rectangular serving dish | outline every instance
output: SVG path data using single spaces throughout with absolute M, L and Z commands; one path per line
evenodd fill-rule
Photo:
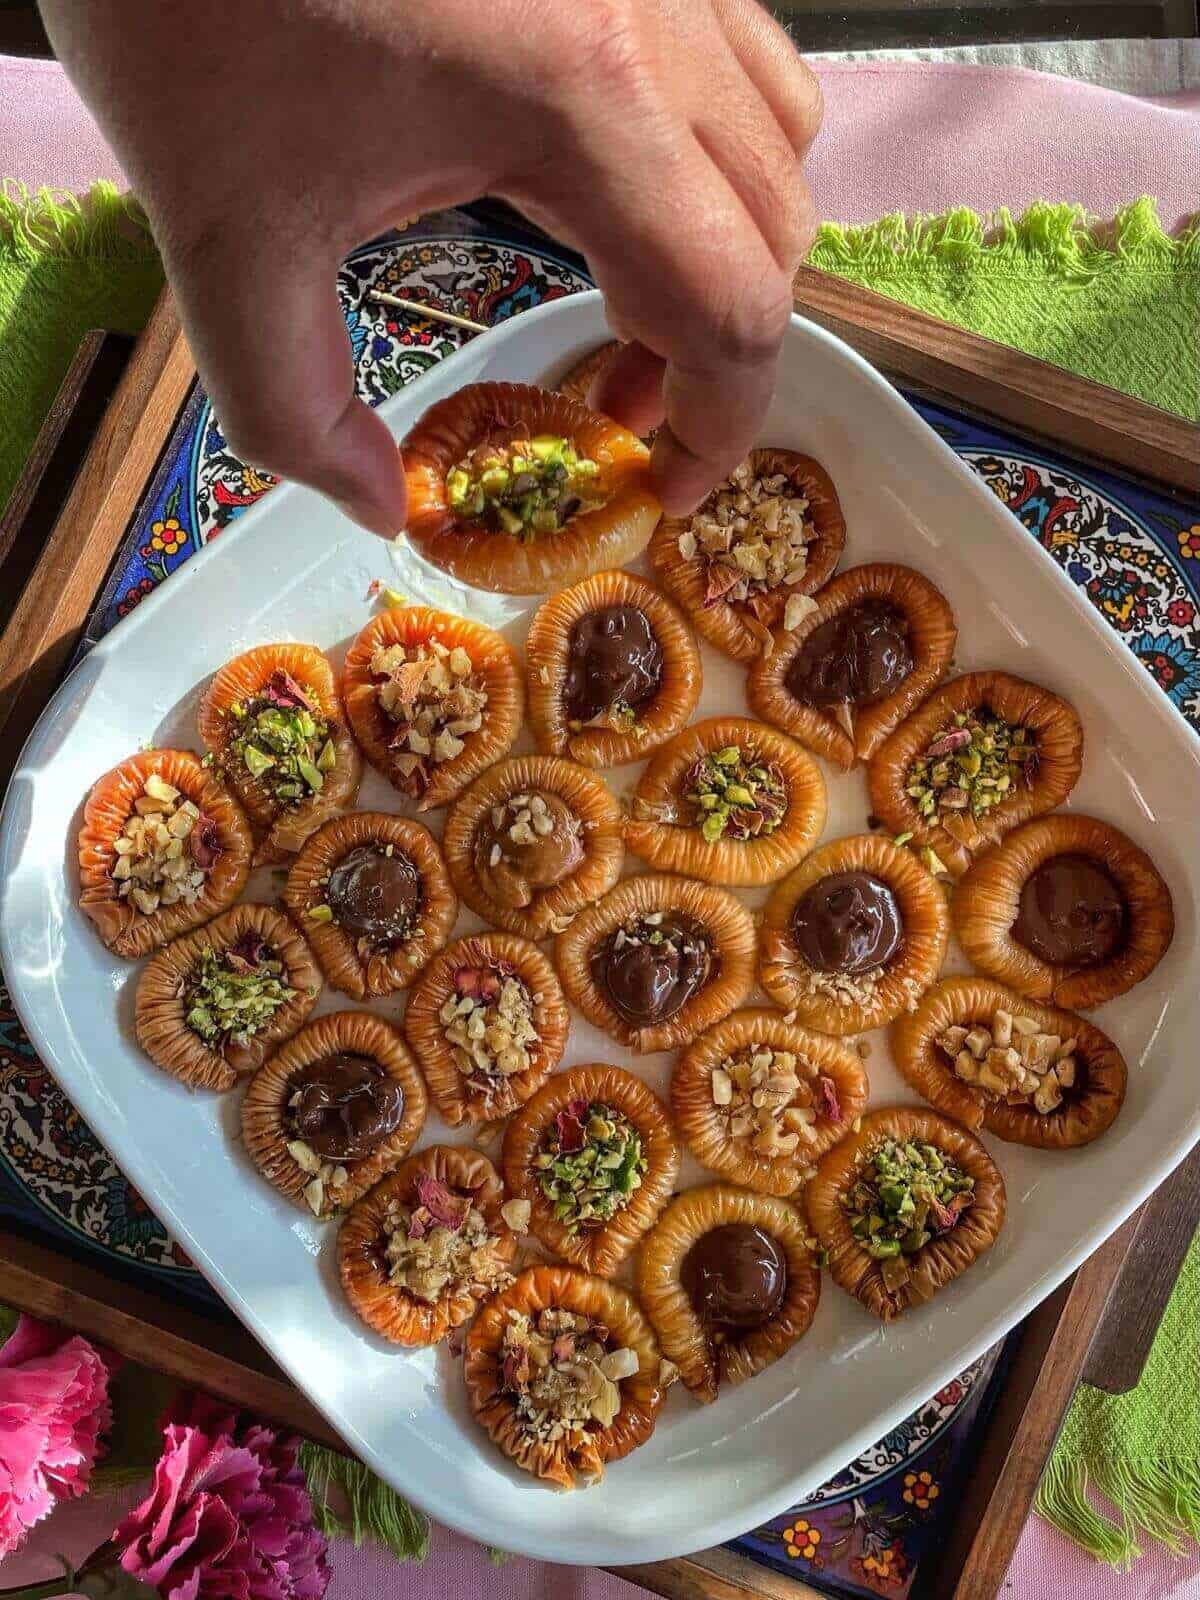
M 339 647 L 367 620 L 366 585 L 380 575 L 407 592 L 522 633 L 525 604 L 467 593 L 402 554 L 391 574 L 386 549 L 308 491 L 289 487 L 270 496 L 118 626 L 64 684 L 35 729 L 13 781 L 0 830 L 0 952 L 23 1022 L 67 1093 L 216 1288 L 360 1456 L 438 1519 L 508 1549 L 578 1563 L 646 1562 L 730 1538 L 792 1504 L 898 1421 L 1022 1317 L 1113 1230 L 1200 1137 L 1187 1066 L 1198 998 L 1174 989 L 1194 954 L 1200 823 L 1188 805 L 1200 767 L 1200 743 L 1065 578 L 970 471 L 868 365 L 826 332 L 793 318 L 766 440 L 816 454 L 838 483 L 850 528 L 845 560 L 906 559 L 942 584 L 960 619 L 959 667 L 1007 666 L 1071 697 L 1089 733 L 1085 771 L 1072 805 L 1115 821 L 1151 850 L 1175 892 L 1179 926 L 1173 950 L 1146 986 L 1097 1013 L 1131 1063 L 1129 1102 L 1113 1130 L 1092 1149 L 1053 1157 L 988 1141 L 1009 1182 L 1010 1221 L 992 1254 L 932 1303 L 885 1331 L 829 1283 L 811 1333 L 785 1360 L 709 1409 L 673 1393 L 651 1442 L 567 1504 L 509 1470 L 468 1417 L 460 1381 L 445 1351 L 400 1355 L 367 1335 L 342 1306 L 331 1269 L 332 1233 L 294 1212 L 260 1181 L 233 1142 L 238 1098 L 193 1097 L 148 1066 L 129 1036 L 133 970 L 104 953 L 76 909 L 71 843 L 83 794 L 101 772 L 144 742 L 193 744 L 198 686 L 232 653 L 283 636 Z M 480 377 L 550 381 L 608 333 L 599 296 L 585 294 L 527 313 L 452 356 L 382 409 L 398 436 L 434 400 Z M 863 779 L 831 775 L 828 839 L 864 826 Z M 707 651 L 703 713 L 742 709 L 741 671 Z M 909 1098 L 877 1040 L 869 1063 L 875 1104 Z M 578 1024 L 566 1060 L 623 1059 L 622 1051 Z M 624 1062 L 662 1088 L 668 1058 Z M 394 793 L 372 778 L 361 801 L 397 809 Z M 609 776 L 617 790 L 629 787 L 630 769 Z M 432 1118 L 425 1139 L 448 1136 Z

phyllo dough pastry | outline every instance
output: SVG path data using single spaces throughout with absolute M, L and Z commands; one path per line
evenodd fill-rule
M 133 755 L 97 781 L 87 799 L 78 844 L 81 907 L 108 948 L 125 959 L 137 959 L 209 919 L 233 903 L 245 885 L 254 848 L 250 826 L 236 798 L 190 751 L 152 750 Z
M 809 1330 L 820 1296 L 820 1275 L 802 1214 L 783 1198 L 752 1193 L 723 1183 L 689 1190 L 673 1200 L 641 1245 L 636 1266 L 636 1288 L 665 1354 L 678 1368 L 683 1382 L 702 1402 L 716 1400 L 720 1386 L 740 1384 L 780 1358 Z
M 635 785 L 624 830 L 626 846 L 657 870 L 681 872 L 716 884 L 757 885 L 776 881 L 798 863 L 816 843 L 826 819 L 826 785 L 816 762 L 794 741 L 770 727 L 739 717 L 712 717 L 686 728 L 653 756 Z
M 569 1015 L 565 997 L 551 963 L 533 943 L 514 934 L 487 931 L 455 941 L 431 962 L 414 985 L 404 1017 L 405 1034 L 420 1062 L 441 1116 L 451 1126 L 492 1121 L 507 1117 L 534 1094 L 558 1063 L 568 1038 Z
M 651 486 L 648 449 L 637 437 L 574 399 L 529 385 L 479 382 L 432 405 L 401 444 L 408 495 L 407 537 L 421 555 L 454 577 L 477 588 L 513 594 L 544 594 L 602 569 L 621 567 L 644 548 L 662 512 Z
M 263 1176 L 290 1200 L 322 1219 L 351 1205 L 406 1154 L 419 1135 L 425 1119 L 428 1098 L 419 1071 L 398 1030 L 383 1019 L 364 1012 L 341 1011 L 312 1020 L 270 1057 L 252 1078 L 242 1103 L 242 1143 Z
M 871 756 L 885 738 L 939 683 L 952 659 L 957 633 L 951 609 L 939 590 L 918 572 L 897 564 L 875 563 L 852 568 L 833 579 L 810 602 L 791 630 L 775 634 L 772 649 L 754 664 L 747 681 L 747 696 L 754 711 L 845 771 Z
M 211 680 L 200 703 L 199 731 L 216 767 L 235 791 L 250 818 L 258 843 L 257 862 L 274 862 L 296 851 L 321 823 L 353 802 L 361 778 L 362 760 L 347 724 L 333 670 L 323 652 L 309 644 L 279 644 L 254 647 L 225 665 Z
M 494 629 L 427 606 L 395 607 L 374 617 L 351 644 L 344 667 L 343 688 L 346 708 L 355 736 L 370 764 L 423 811 L 446 804 L 508 750 L 520 729 L 524 698 L 520 666 L 514 649 Z
M 1090 1008 L 1125 992 L 1152 973 L 1173 940 L 1174 916 L 1170 889 L 1146 853 L 1118 829 L 1091 816 L 1060 814 L 1035 820 L 1009 834 L 973 866 L 956 887 L 952 907 L 956 932 L 969 959 L 982 971 L 1030 997 L 1069 1007 Z
M 1033 1002 L 983 977 L 951 977 L 932 986 L 913 1011 L 892 1024 L 891 1041 L 895 1062 L 908 1083 L 935 1108 L 975 1132 L 985 1130 L 1007 1141 L 1056 1150 L 1087 1144 L 1105 1132 L 1120 1111 L 1128 1077 L 1122 1054 L 1106 1035 L 1082 1017 Z
M 283 893 L 286 906 L 306 933 L 330 984 L 357 999 L 383 996 L 408 985 L 419 970 L 443 947 L 454 925 L 459 906 L 436 840 L 422 823 L 389 813 L 360 811 L 332 819 L 311 836 L 291 866 Z
M 530 1229 L 550 1250 L 586 1270 L 607 1276 L 614 1272 L 669 1199 L 678 1173 L 679 1154 L 666 1107 L 644 1082 L 618 1067 L 590 1063 L 553 1076 L 510 1121 L 504 1141 L 503 1166 L 508 1192 L 531 1203 Z
M 463 1370 L 472 1411 L 498 1447 L 522 1469 L 565 1490 L 600 1479 L 607 1463 L 620 1459 L 650 1437 L 666 1385 L 675 1373 L 662 1359 L 651 1327 L 632 1295 L 608 1281 L 571 1268 L 539 1266 L 528 1269 L 483 1308 L 467 1335 Z
M 992 1246 L 1004 1220 L 1006 1201 L 1003 1177 L 978 1139 L 955 1123 L 929 1110 L 901 1107 L 867 1113 L 858 1131 L 826 1153 L 804 1193 L 811 1228 L 827 1253 L 830 1272 L 838 1284 L 884 1322 L 890 1321 L 914 1304 L 929 1299 Z
M 530 623 L 526 644 L 530 721 L 539 750 L 565 756 L 593 768 L 639 760 L 682 728 L 696 706 L 702 683 L 701 661 L 692 630 L 677 608 L 650 582 L 626 571 L 605 571 L 552 595 L 539 609 Z
M 833 575 L 845 540 L 845 521 L 833 482 L 817 461 L 788 449 L 756 448 L 688 519 L 663 519 L 652 537 L 649 554 L 656 574 L 691 619 L 698 632 L 723 653 L 741 661 L 752 662 L 770 646 L 772 629 L 790 629 L 809 608 L 805 600 Z
M 507 1207 L 499 1175 L 486 1157 L 474 1149 L 434 1145 L 411 1157 L 354 1204 L 338 1233 L 338 1267 L 343 1289 L 355 1313 L 374 1331 L 394 1344 L 412 1347 L 435 1344 L 451 1330 L 469 1321 L 488 1298 L 511 1283 L 517 1236 L 504 1217 Z

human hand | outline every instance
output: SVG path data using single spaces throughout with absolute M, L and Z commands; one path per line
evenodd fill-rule
M 661 423 L 653 458 L 665 510 L 688 511 L 752 446 L 768 404 L 791 301 L 791 276 L 811 237 L 811 210 L 801 163 L 820 122 L 820 90 L 781 29 L 751 0 L 424 0 L 188 0 L 42 0 L 43 17 L 58 54 L 114 147 L 149 215 L 200 371 L 231 445 L 244 459 L 322 490 L 365 526 L 389 537 L 404 525 L 404 483 L 396 448 L 383 422 L 355 397 L 349 343 L 335 292 L 336 268 L 349 250 L 408 215 L 490 194 L 503 197 L 584 253 L 627 345 L 593 399 L 639 433 Z

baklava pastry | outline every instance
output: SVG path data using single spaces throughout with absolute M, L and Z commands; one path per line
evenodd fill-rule
M 369 1328 L 392 1343 L 408 1347 L 429 1346 L 471 1319 L 487 1299 L 510 1284 L 517 1237 L 503 1216 L 507 1208 L 500 1179 L 489 1159 L 474 1149 L 435 1145 L 412 1156 L 355 1203 L 338 1231 L 337 1254 L 342 1287 L 351 1307 Z
M 662 512 L 651 486 L 648 449 L 637 437 L 572 398 L 537 387 L 506 383 L 482 383 L 468 386 L 430 407 L 401 444 L 408 495 L 407 538 L 422 556 L 457 579 L 477 588 L 512 594 L 546 594 L 599 570 L 622 566 L 643 551 Z
M 666 1385 L 674 1375 L 663 1362 L 651 1327 L 631 1294 L 608 1281 L 571 1268 L 540 1266 L 528 1269 L 483 1307 L 466 1337 L 464 1374 L 472 1412 L 498 1447 L 520 1468 L 564 1490 L 600 1480 L 606 1464 L 619 1459 L 650 1438 Z
M 938 685 L 952 658 L 958 631 L 950 607 L 938 589 L 918 572 L 898 564 L 874 563 L 848 569 L 828 583 L 790 630 L 775 634 L 772 651 L 758 658 L 747 677 L 747 696 L 754 711 L 844 771 L 871 757 L 885 738 Z
M 592 1064 L 575 1067 L 550 1079 L 511 1120 L 505 1134 L 502 1166 L 509 1194 L 530 1203 L 529 1230 L 556 1254 L 589 1272 L 610 1277 L 658 1216 L 673 1191 L 679 1164 L 679 1151 L 665 1106 L 645 1083 L 620 1067 Z
M 359 1000 L 386 995 L 404 987 L 447 942 L 457 916 L 458 902 L 437 842 L 424 824 L 389 813 L 360 811 L 331 820 L 311 836 L 290 869 L 282 897 L 290 912 L 309 938 L 325 976 L 334 987 Z
M 559 1063 L 567 1038 L 570 1018 L 560 983 L 548 959 L 531 942 L 513 934 L 489 931 L 457 940 L 432 961 L 414 985 L 404 1017 L 405 1036 L 420 1062 L 441 1117 L 451 1126 L 504 1119 L 529 1099 Z
M 1073 790 L 1082 766 L 1083 728 L 1071 705 L 1042 687 L 998 670 L 963 675 L 936 691 L 883 742 L 870 761 L 868 777 L 872 809 L 892 833 L 919 848 L 930 869 L 960 876 L 975 855 L 1016 825 L 1059 806 Z
M 756 944 L 754 921 L 748 909 L 726 890 L 691 879 L 649 873 L 624 879 L 599 902 L 582 910 L 556 940 L 555 964 L 568 996 L 588 1020 L 631 1051 L 641 1054 L 680 1048 L 743 1002 L 753 982 Z
M 892 1056 L 909 1085 L 938 1110 L 974 1132 L 987 1131 L 1007 1141 L 1045 1149 L 1060 1149 L 1088 1144 L 1107 1130 L 1121 1109 L 1128 1077 L 1122 1054 L 1106 1035 L 1082 1017 L 1033 1002 L 985 978 L 954 977 L 941 981 L 923 996 L 914 1012 L 895 1021 L 891 1032 Z
M 356 737 L 370 764 L 423 811 L 446 804 L 510 748 L 520 729 L 524 698 L 519 661 L 513 648 L 493 629 L 428 607 L 395 607 L 374 617 L 353 641 L 345 661 L 343 687 L 347 714 Z
M 658 870 L 684 873 L 715 884 L 758 885 L 776 881 L 798 863 L 814 845 L 826 822 L 825 782 L 817 765 L 795 741 L 771 728 L 740 717 L 712 717 L 691 725 L 655 754 L 636 783 L 624 832 L 626 847 Z
M 772 629 L 791 629 L 811 607 L 805 601 L 833 575 L 845 541 L 845 521 L 832 479 L 814 459 L 785 449 L 756 448 L 688 519 L 662 519 L 651 540 L 649 552 L 654 571 L 703 636 L 725 654 L 748 664 L 770 646 Z
M 700 657 L 692 632 L 681 612 L 649 581 L 624 571 L 600 572 L 552 596 L 539 608 L 530 625 L 526 645 L 531 727 L 540 751 L 566 756 L 590 767 L 606 767 L 640 759 L 682 729 L 698 702 L 702 680 Z
M 161 1069 L 191 1087 L 224 1091 L 260 1066 L 268 1054 L 302 1026 L 320 991 L 320 975 L 308 943 L 287 916 L 269 906 L 244 903 L 229 909 L 201 928 L 180 937 L 154 955 L 141 973 L 135 996 L 135 1029 L 139 1044 Z
M 1167 951 L 1175 932 L 1171 892 L 1148 855 L 1117 828 L 1087 815 L 1061 814 L 1034 820 L 1015 830 L 977 861 L 956 887 L 952 907 L 955 930 L 969 960 L 981 971 L 1033 999 L 1053 1002 L 1060 1007 L 1088 1009 L 1124 993 L 1149 975 Z
M 1004 1220 L 1006 1201 L 1004 1180 L 982 1144 L 964 1128 L 928 1109 L 897 1107 L 867 1113 L 858 1130 L 825 1154 L 804 1193 L 809 1225 L 826 1252 L 833 1280 L 886 1323 L 914 1304 L 929 1299 L 992 1247 Z
M 216 915 L 234 902 L 246 883 L 254 846 L 249 824 L 235 797 L 189 751 L 151 750 L 130 757 L 99 780 L 89 794 L 78 839 L 81 908 L 111 952 L 130 960 L 139 958 Z
M 450 808 L 443 833 L 443 847 L 453 881 L 462 900 L 489 923 L 538 941 L 560 930 L 584 907 L 597 901 L 618 880 L 624 856 L 621 809 L 600 778 L 567 760 L 548 756 L 522 756 L 505 759 L 479 778 Z
M 814 1161 L 847 1133 L 868 1104 L 869 1084 L 860 1056 L 839 1041 L 788 1022 L 777 1012 L 762 1007 L 737 1011 L 705 1032 L 680 1055 L 672 1074 L 670 1097 L 676 1123 L 690 1151 L 705 1167 L 738 1184 L 770 1195 L 789 1196 L 800 1188 Z
M 556 385 L 557 392 L 586 405 L 593 383 L 605 371 L 621 348 L 618 341 L 612 340 L 598 346 L 571 366 Z
M 879 835 L 859 835 L 837 840 L 816 850 L 774 890 L 765 910 L 761 934 L 760 981 L 771 999 L 800 1024 L 831 1034 L 844 1035 L 881 1026 L 912 1007 L 940 972 L 948 944 L 949 916 L 941 887 L 913 855 Z
M 333 670 L 326 656 L 313 645 L 281 644 L 256 647 L 235 658 L 215 674 L 201 699 L 198 730 L 218 769 L 231 785 L 248 814 L 258 843 L 256 863 L 280 861 L 296 851 L 324 820 L 353 803 L 361 779 L 362 759 L 347 724 Z
M 820 1278 L 802 1215 L 784 1198 L 752 1193 L 725 1183 L 692 1189 L 674 1199 L 641 1245 L 636 1266 L 636 1290 L 668 1360 L 678 1367 L 682 1381 L 701 1402 L 714 1402 L 722 1385 L 737 1385 L 774 1363 L 806 1333 L 814 1317 L 820 1294 Z
M 417 1066 L 397 1028 L 367 1012 L 341 1011 L 312 1020 L 270 1057 L 251 1079 L 242 1104 L 242 1145 L 265 1178 L 288 1199 L 322 1220 L 351 1206 L 407 1154 L 424 1125 L 428 1099 Z

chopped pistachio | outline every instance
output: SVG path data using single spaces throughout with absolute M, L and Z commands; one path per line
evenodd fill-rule
M 693 767 L 687 778 L 686 797 L 693 807 L 695 824 L 706 841 L 713 844 L 727 834 L 738 841 L 771 834 L 780 825 L 787 811 L 787 789 L 778 765 L 761 760 L 754 749 L 730 746 L 705 755 Z
M 600 482 L 600 463 L 579 454 L 572 440 L 552 435 L 540 435 L 528 441 L 515 440 L 506 445 L 487 445 L 478 447 L 446 475 L 446 491 L 451 511 L 462 520 L 480 521 L 526 541 L 560 530 L 580 509 L 589 510 L 603 503 L 607 493 Z
M 905 791 L 923 820 L 931 821 L 946 813 L 969 813 L 977 820 L 1019 785 L 1032 783 L 1038 760 L 1036 737 L 1031 730 L 1008 722 L 985 706 L 971 713 L 957 712 L 952 720 L 909 767 Z
M 552 1208 L 555 1220 L 564 1223 L 572 1236 L 583 1228 L 600 1226 L 624 1207 L 641 1184 L 648 1165 L 640 1134 L 621 1113 L 602 1102 L 573 1101 L 560 1113 L 546 1134 L 533 1164 L 539 1187 Z
M 234 970 L 228 950 L 218 954 L 210 948 L 205 948 L 184 997 L 186 1023 L 210 1048 L 219 1049 L 229 1042 L 244 1045 L 271 1022 L 279 1008 L 297 992 L 285 982 L 282 963 L 267 953 L 247 971 Z
M 854 1180 L 842 1200 L 854 1236 L 873 1259 L 882 1263 L 916 1253 L 936 1236 L 949 1231 L 973 1201 L 974 1180 L 932 1144 L 918 1141 L 900 1142 L 886 1137 L 862 1158 Z M 894 1288 L 908 1276 L 894 1269 L 884 1275 L 889 1287 Z
M 325 774 L 337 763 L 328 721 L 318 712 L 297 704 L 280 704 L 266 692 L 246 705 L 236 704 L 228 709 L 234 725 L 227 757 L 242 764 L 252 778 L 262 781 L 279 805 L 295 804 L 322 789 Z

